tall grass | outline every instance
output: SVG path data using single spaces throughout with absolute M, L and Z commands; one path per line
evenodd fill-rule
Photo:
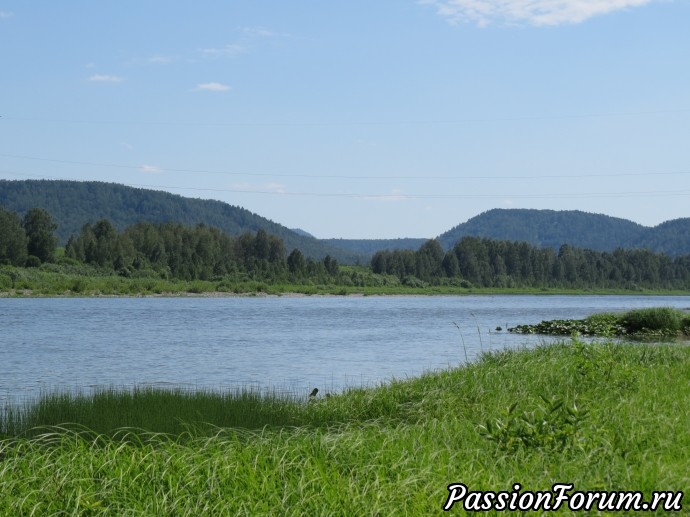
M 690 327 L 690 315 L 676 309 L 667 307 L 657 307 L 632 310 L 627 312 L 621 316 L 620 321 L 627 328 L 629 333 L 644 332 L 645 330 L 658 331 L 666 331 L 670 333 L 678 333 L 687 327 Z
M 263 419 L 248 427 L 226 427 L 164 435 L 141 432 L 128 440 L 54 427 L 33 438 L 13 437 L 0 440 L 0 515 L 82 514 L 87 515 L 440 515 L 449 483 L 462 482 L 472 490 L 510 490 L 517 481 L 527 490 L 549 490 L 556 481 L 574 483 L 577 490 L 641 490 L 648 498 L 654 490 L 686 490 L 690 483 L 690 347 L 620 343 L 585 343 L 575 340 L 529 350 L 486 353 L 476 363 L 370 389 L 358 389 L 308 403 L 303 399 L 270 402 L 284 409 L 264 413 Z M 111 422 L 124 421 L 131 405 L 112 402 L 107 408 L 118 416 Z M 139 425 L 151 433 L 164 431 L 164 422 L 153 417 Z M 185 393 L 176 393 L 180 408 L 184 407 Z M 200 418 L 189 408 L 183 418 Z M 290 416 L 284 425 L 278 416 L 284 412 Z M 170 409 L 168 420 L 182 415 Z
M 276 428 L 294 426 L 299 422 L 296 416 L 302 404 L 295 395 L 289 393 L 243 388 L 222 392 L 173 388 L 138 387 L 133 389 L 121 389 L 113 388 L 101 389 L 92 394 L 70 393 L 45 393 L 35 401 L 28 401 L 19 407 L 7 405 L 0 423 L 0 432 L 10 435 L 28 437 L 40 435 L 53 425 L 65 428 L 87 429 L 95 435 L 113 437 L 124 434 L 119 431 L 124 428 L 131 430 L 123 436 L 130 436 L 139 432 L 153 432 L 178 437 L 193 429 L 197 432 L 222 427 L 232 427 L 250 429 L 261 429 L 266 426 Z

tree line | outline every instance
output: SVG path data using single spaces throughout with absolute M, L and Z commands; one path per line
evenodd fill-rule
M 278 282 L 283 281 L 297 282 L 307 278 L 324 281 L 338 273 L 338 262 L 328 255 L 320 262 L 306 257 L 296 248 L 288 255 L 281 239 L 261 229 L 254 233 L 247 232 L 235 237 L 215 228 L 200 224 L 194 227 L 188 227 L 178 223 L 137 223 L 120 232 L 106 219 L 84 226 L 79 235 L 70 237 L 65 248 L 65 256 L 77 261 L 112 270 L 123 276 L 130 276 L 143 272 L 153 272 L 163 277 L 185 280 L 209 280 L 229 276 L 243 276 L 257 280 Z
M 369 272 L 341 270 L 336 259 L 328 255 L 322 260 L 307 259 L 297 247 L 288 254 L 283 240 L 262 230 L 232 236 L 216 228 L 202 224 L 192 227 L 176 223 L 139 222 L 120 231 L 107 219 L 84 225 L 79 233 L 70 237 L 64 249 L 58 253 L 56 231 L 57 226 L 48 212 L 40 208 L 31 209 L 22 217 L 0 207 L 0 264 L 33 267 L 56 261 L 87 265 L 126 277 L 155 277 L 185 280 L 212 280 L 229 276 L 275 283 L 325 283 L 354 286 L 403 284 L 409 286 L 448 285 L 509 288 L 513 287 L 690 289 L 690 255 L 673 257 L 643 249 L 618 249 L 612 252 L 603 252 L 563 245 L 558 249 L 537 247 L 525 242 L 503 241 L 467 236 L 446 253 L 436 239 L 428 240 L 416 250 L 387 250 L 374 253 Z
M 305 280 L 327 282 L 339 273 L 338 261 L 329 255 L 319 261 L 307 258 L 296 248 L 287 254 L 283 241 L 261 229 L 255 233 L 247 232 L 235 237 L 215 228 L 201 224 L 191 227 L 176 223 L 159 223 L 139 222 L 119 232 L 107 218 L 84 226 L 78 235 L 72 235 L 67 242 L 62 260 L 88 264 L 103 270 L 113 271 L 122 276 L 158 276 L 170 279 L 193 280 L 207 280 L 232 275 L 265 281 L 284 281 L 299 282 Z M 54 234 L 57 227 L 49 213 L 42 209 L 32 209 L 23 218 L 0 207 L 0 264 L 31 267 L 56 260 L 57 238 Z
M 56 233 L 59 245 L 64 246 L 71 235 L 79 234 L 83 225 L 103 219 L 109 220 L 116 229 L 122 230 L 143 220 L 154 223 L 177 222 L 189 227 L 201 223 L 236 236 L 246 232 L 254 232 L 262 228 L 270 234 L 281 238 L 288 250 L 298 247 L 305 256 L 321 260 L 328 254 L 342 263 L 366 262 L 370 256 L 340 249 L 314 238 L 300 236 L 282 225 L 253 213 L 246 209 L 215 200 L 187 198 L 168 192 L 136 188 L 110 183 L 91 181 L 39 180 L 0 180 L 0 206 L 24 215 L 32 207 L 40 207 L 49 212 L 58 226 Z
M 491 287 L 639 288 L 690 289 L 690 256 L 671 257 L 644 249 L 618 249 L 612 252 L 601 252 L 564 245 L 557 252 L 551 248 L 536 247 L 524 242 L 501 241 L 475 237 L 464 237 L 451 250 L 444 252 L 438 240 L 428 240 L 417 251 L 403 250 L 390 250 L 377 252 L 372 258 L 371 266 L 373 273 L 395 275 L 405 284 L 412 285 L 421 282 L 440 284 L 461 280 L 464 286 Z

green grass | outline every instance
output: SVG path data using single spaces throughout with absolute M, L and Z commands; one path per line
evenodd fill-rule
M 92 394 L 70 393 L 47 393 L 18 407 L 7 406 L 0 421 L 0 432 L 12 436 L 31 437 L 43 434 L 52 426 L 71 427 L 84 433 L 86 429 L 92 435 L 115 439 L 119 436 L 131 438 L 133 434 L 153 432 L 178 438 L 187 436 L 188 432 L 214 434 L 217 427 L 237 427 L 259 430 L 265 427 L 282 428 L 296 425 L 295 412 L 302 409 L 304 398 L 300 401 L 291 393 L 263 392 L 250 388 L 242 388 L 221 393 L 208 390 L 162 389 L 149 387 L 139 387 L 130 390 L 110 388 L 98 390 Z M 122 433 L 123 428 L 128 429 L 127 433 Z
M 619 343 L 585 343 L 575 340 L 533 349 L 485 354 L 477 363 L 369 389 L 359 389 L 307 403 L 304 398 L 239 391 L 224 397 L 175 391 L 143 390 L 136 396 L 107 391 L 103 402 L 47 400 L 47 405 L 80 406 L 70 426 L 43 428 L 39 436 L 20 426 L 0 443 L 0 515 L 363 515 L 441 515 L 449 483 L 462 482 L 472 490 L 510 490 L 517 481 L 527 490 L 549 490 L 555 482 L 573 482 L 577 490 L 641 490 L 648 498 L 654 490 L 685 490 L 690 484 L 690 349 L 684 346 Z M 113 432 L 118 424 L 127 422 L 139 428 Z M 167 424 L 177 419 L 188 424 L 171 431 Z M 56 424 L 54 413 L 51 421 L 31 420 L 31 425 Z M 89 425 L 90 431 L 75 430 L 76 424 Z M 459 504 L 452 511 L 463 514 Z

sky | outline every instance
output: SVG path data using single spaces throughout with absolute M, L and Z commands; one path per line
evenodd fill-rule
M 188 197 L 215 199 L 239 206 L 291 228 L 300 228 L 320 238 L 432 238 L 493 207 L 578 210 L 625 218 L 647 226 L 690 215 L 690 1 L 684 0 L 352 0 L 346 2 L 252 0 L 187 2 L 177 1 L 0 0 L 0 179 L 55 179 L 104 181 L 166 191 Z

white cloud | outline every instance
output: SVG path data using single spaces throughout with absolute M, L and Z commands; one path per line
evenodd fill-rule
M 174 57 L 168 56 L 155 55 L 147 59 L 147 62 L 151 64 L 168 64 L 172 62 Z
M 215 48 L 210 48 L 200 49 L 200 52 L 206 57 L 210 58 L 231 57 L 239 55 L 244 53 L 248 50 L 244 46 L 237 44 L 230 44 L 223 47 Z
M 243 32 L 247 34 L 262 37 L 271 37 L 276 36 L 276 33 L 270 30 L 263 27 L 243 27 Z
M 198 91 L 225 92 L 231 90 L 230 86 L 221 83 L 215 82 L 211 82 L 205 83 L 198 84 L 194 89 Z
M 91 76 L 87 79 L 92 82 L 122 82 L 123 80 L 120 76 L 110 75 L 96 74 Z
M 289 33 L 277 32 L 264 27 L 258 26 L 256 27 L 244 27 L 241 29 L 246 35 L 251 36 L 262 38 L 276 38 L 280 37 L 285 38 L 292 38 L 292 35 Z
M 162 172 L 160 167 L 155 165 L 151 165 L 143 164 L 140 168 L 141 171 L 148 174 L 159 174 Z
M 5 19 L 10 18 L 14 15 L 13 14 L 12 12 L 4 11 L 0 11 L 0 19 Z
M 422 4 L 429 4 L 435 6 L 439 15 L 446 17 L 452 24 L 469 23 L 474 23 L 481 27 L 494 23 L 511 24 L 528 24 L 536 26 L 550 26 L 580 23 L 592 17 L 609 13 L 620 10 L 641 6 L 658 0 L 417 0 Z

